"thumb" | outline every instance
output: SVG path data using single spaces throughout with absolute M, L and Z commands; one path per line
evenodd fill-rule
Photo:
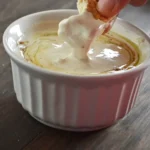
M 122 9 L 131 1 L 129 0 L 99 0 L 98 3 L 97 8 L 100 13 L 104 16 L 108 18 L 110 18 L 118 14 L 121 10 Z

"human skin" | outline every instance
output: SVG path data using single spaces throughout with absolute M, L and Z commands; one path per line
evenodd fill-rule
M 148 0 L 99 0 L 98 3 L 97 8 L 100 13 L 104 16 L 108 18 L 110 18 L 118 14 L 126 5 L 130 3 L 131 5 L 136 6 L 140 6 L 144 5 L 147 1 Z

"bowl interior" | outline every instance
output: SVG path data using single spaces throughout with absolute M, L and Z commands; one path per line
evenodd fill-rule
M 25 61 L 21 55 L 20 56 L 20 51 L 17 45 L 17 41 L 21 38 L 29 38 L 32 33 L 36 31 L 45 30 L 57 30 L 59 21 L 72 15 L 79 13 L 75 10 L 55 10 L 53 11 L 49 11 L 41 12 L 29 15 L 19 19 L 11 24 L 6 30 L 4 34 L 4 45 L 8 54 L 11 56 L 13 55 L 17 55 L 21 61 Z M 147 35 L 136 27 L 127 22 L 120 19 L 117 19 L 112 29 L 112 31 L 113 31 L 129 39 L 135 43 L 139 48 L 141 51 L 142 59 L 143 59 L 142 63 L 147 62 L 150 56 L 150 41 Z

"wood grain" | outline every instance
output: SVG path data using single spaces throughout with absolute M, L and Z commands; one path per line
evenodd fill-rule
M 62 131 L 47 127 L 39 123 L 31 117 L 29 116 L 27 112 L 22 109 L 21 105 L 17 102 L 13 87 L 11 72 L 11 68 L 9 58 L 5 52 L 2 43 L 2 36 L 5 29 L 11 22 L 18 18 L 31 13 L 39 11 L 51 9 L 70 8 L 76 8 L 76 0 L 58 0 L 60 1 L 51 0 L 1 0 L 0 11 L 0 150 L 150 150 L 150 77 L 150 67 L 146 72 L 142 84 L 138 98 L 135 106 L 128 116 L 121 120 L 115 125 L 107 129 L 95 132 L 85 133 L 78 133 Z M 150 1 L 148 4 L 140 8 L 134 8 L 130 6 L 123 10 L 120 16 L 145 30 L 149 35 L 150 31 Z

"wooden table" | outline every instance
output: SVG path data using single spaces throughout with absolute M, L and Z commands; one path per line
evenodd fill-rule
M 2 43 L 2 35 L 5 29 L 11 22 L 20 17 L 34 12 L 51 9 L 70 8 L 76 8 L 76 0 L 19 0 L 0 0 L 1 4 L 0 5 L 0 150 L 150 150 L 150 67 L 146 72 L 142 84 L 138 98 L 135 106 L 128 116 L 121 120 L 115 125 L 107 129 L 100 131 L 96 132 L 84 133 L 77 133 L 62 131 L 47 127 L 41 124 L 35 120 L 25 111 L 23 109 L 19 103 L 17 102 L 13 87 L 11 71 L 10 62 L 8 57 L 4 50 Z M 134 8 L 129 6 L 119 15 L 124 19 L 128 20 L 142 28 L 148 33 L 150 33 L 150 2 L 143 7 L 139 8 Z

